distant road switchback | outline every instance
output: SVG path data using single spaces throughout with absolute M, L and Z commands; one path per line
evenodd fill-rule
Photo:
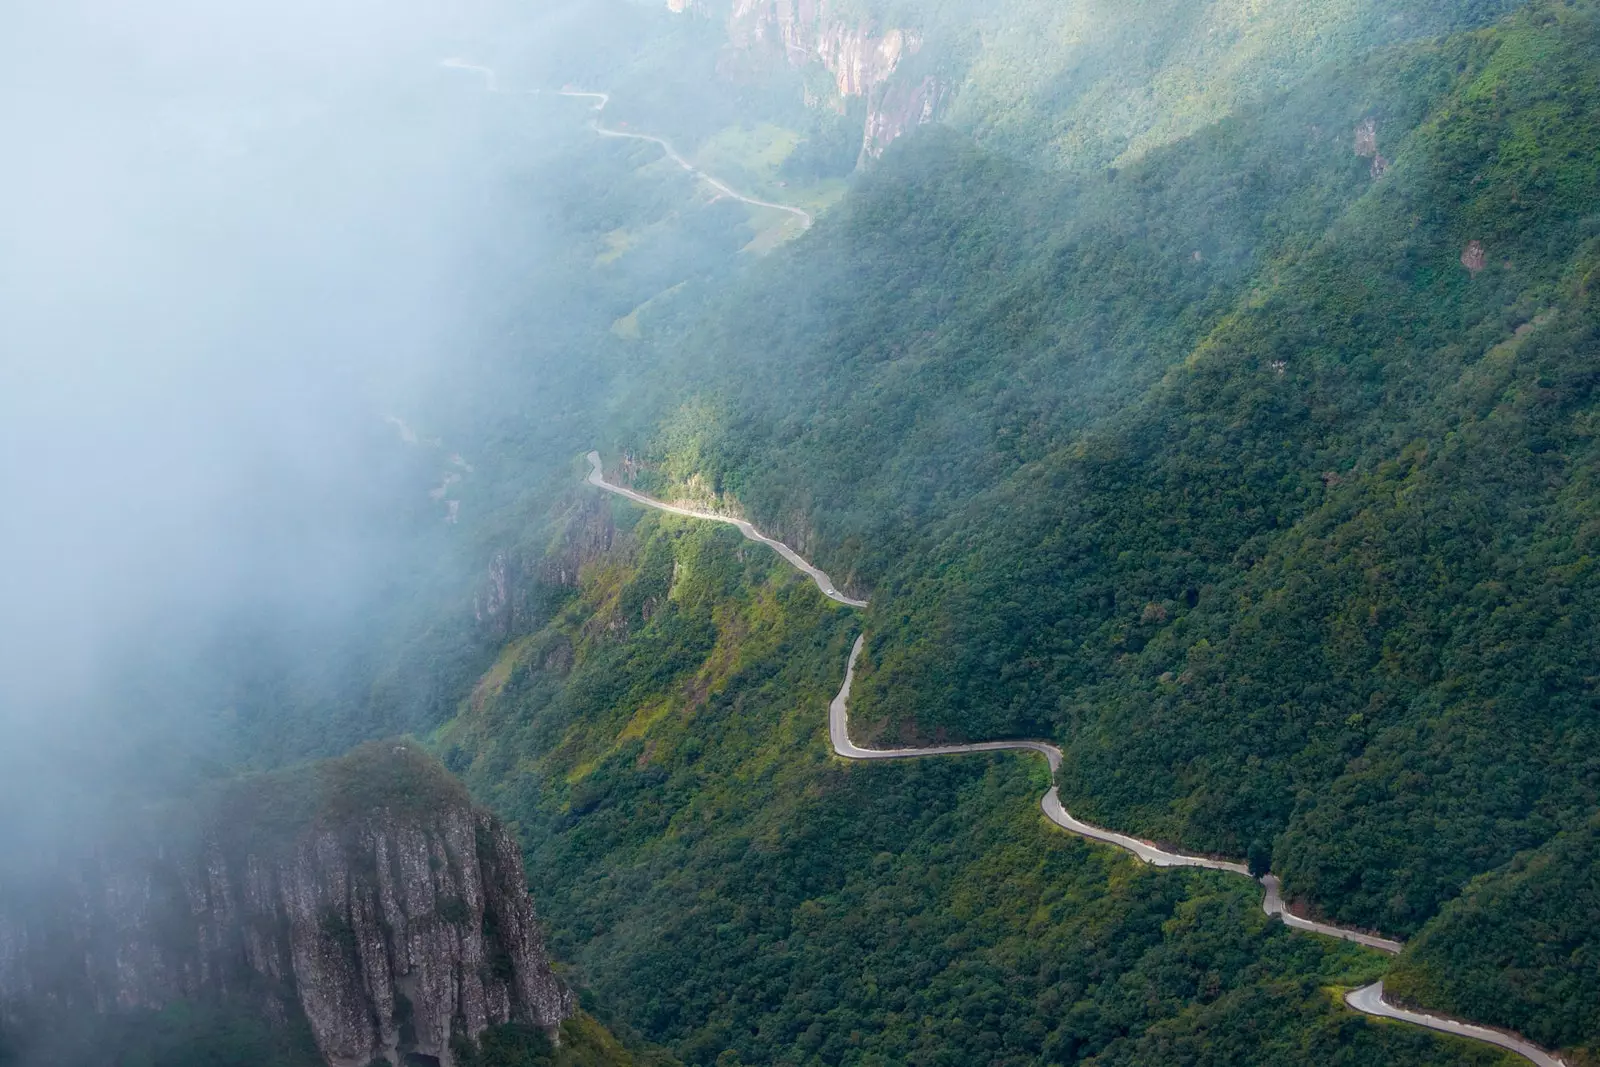
M 799 219 L 803 228 L 809 229 L 814 221 L 812 214 L 798 207 L 749 196 L 739 192 L 717 177 L 701 169 L 676 149 L 666 138 L 611 128 L 601 125 L 599 113 L 603 112 L 611 98 L 607 92 L 565 89 L 550 91 L 550 95 L 593 100 L 596 114 L 590 126 L 600 137 L 643 141 L 659 146 L 670 160 L 696 179 L 712 187 L 721 195 L 748 205 L 785 212 Z M 497 74 L 493 69 L 456 58 L 441 60 L 440 66 L 480 75 L 484 80 L 487 91 L 497 95 L 542 95 L 545 91 L 538 89 L 509 89 L 501 86 Z
M 857 663 L 866 643 L 862 635 L 854 643 L 847 662 L 844 681 L 829 710 L 829 732 L 833 750 L 841 757 L 859 760 L 877 760 L 934 757 L 1013 750 L 1036 752 L 1046 758 L 1053 780 L 1064 760 L 1060 748 L 1040 741 L 1000 741 L 955 745 L 885 749 L 860 748 L 849 739 L 848 703 Z M 1347 993 L 1345 1003 L 1360 1012 L 1492 1044 L 1517 1054 L 1540 1067 L 1568 1067 L 1563 1060 L 1514 1034 L 1453 1019 L 1393 1006 L 1383 999 L 1383 985 L 1380 981 Z M 868 602 L 842 594 L 828 575 L 805 560 L 786 545 L 763 534 L 745 520 L 667 503 L 605 480 L 602 459 L 597 450 L 587 454 L 589 484 L 643 506 L 681 516 L 734 525 L 747 539 L 767 545 L 811 579 L 831 601 L 863 609 Z M 1124 849 L 1145 862 L 1158 867 L 1195 867 L 1223 871 L 1250 877 L 1248 867 L 1241 863 L 1163 849 L 1155 844 L 1095 826 L 1074 818 L 1060 803 L 1058 787 L 1053 784 L 1040 803 L 1047 819 L 1071 833 Z M 1402 949 L 1402 942 L 1368 933 L 1313 921 L 1292 914 L 1282 899 L 1278 877 L 1269 873 L 1260 880 L 1264 889 L 1263 910 L 1293 928 L 1343 939 L 1394 955 Z

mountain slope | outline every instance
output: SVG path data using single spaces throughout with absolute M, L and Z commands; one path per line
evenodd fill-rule
M 934 130 L 891 155 L 803 245 L 782 253 L 712 312 L 703 330 L 685 341 L 681 374 L 698 395 L 655 445 L 666 476 L 689 468 L 815 550 L 832 572 L 868 569 L 874 582 L 893 580 L 888 563 L 957 505 L 1135 401 L 1259 290 L 1292 266 L 1378 184 L 1390 161 L 1467 71 L 1487 64 L 1494 39 L 1468 36 L 1321 71 L 1300 88 L 1111 175 L 1065 179 L 980 152 Z
M 540 630 L 514 643 L 438 743 L 479 794 L 517 821 L 530 857 L 530 875 L 561 952 L 597 1000 L 690 1063 L 1143 1063 L 1184 1047 L 1201 1063 L 1496 1063 L 1498 1053 L 1352 1017 L 1321 987 L 1354 985 L 1382 971 L 1383 959 L 1352 946 L 1294 934 L 1263 916 L 1253 888 L 1222 875 L 1155 870 L 1052 829 L 1037 809 L 1043 765 L 1012 756 L 847 766 L 829 757 L 825 712 L 853 634 L 852 617 L 771 553 L 728 530 L 588 498 L 551 546 L 556 558 L 581 560 L 573 595 Z
M 1584 758 L 1594 692 L 1572 650 L 1593 644 L 1584 530 L 1592 503 L 1593 304 L 1585 282 L 1596 260 L 1586 212 L 1596 192 L 1595 125 L 1593 10 L 1562 10 L 1562 21 L 1507 33 L 1481 74 L 1462 85 L 1368 197 L 1262 297 L 1234 313 L 1123 422 L 1062 451 L 981 500 L 937 557 L 961 578 L 892 590 L 885 610 L 913 620 L 889 629 L 866 693 L 889 716 L 992 732 L 1056 724 L 1071 730 L 1077 787 L 1088 806 L 1150 831 L 1232 851 L 1287 828 L 1285 881 L 1343 918 L 1405 932 L 1426 917 L 1473 872 L 1497 865 L 1592 804 Z M 1573 104 L 1543 137 L 1550 172 L 1506 160 L 1551 86 Z M 1417 834 L 1403 823 L 1447 797 L 1446 833 Z M 1476 275 L 1455 260 L 1476 241 L 1496 249 L 1496 263 Z M 1405 843 L 1406 883 L 1367 868 Z M 1401 794 L 1387 805 L 1372 789 Z
M 1354 0 L 1315 3 L 1281 0 L 1245 4 L 1221 0 L 1128 6 L 1094 0 L 1086 3 L 943 4 L 953 24 L 978 25 L 963 52 L 969 60 L 948 120 L 989 148 L 1028 155 L 1056 168 L 1083 170 L 1129 163 L 1302 82 L 1309 68 L 1359 58 L 1376 48 L 1480 26 L 1521 6 L 1519 0 L 1416 0 L 1382 3 Z
M 887 161 L 846 208 L 759 277 L 686 359 L 690 397 L 641 451 L 641 484 L 735 502 L 873 599 L 857 719 L 892 737 L 1056 736 L 1068 751 L 1062 798 L 1086 817 L 1196 849 L 1270 852 L 1291 896 L 1344 922 L 1415 934 L 1473 879 L 1586 824 L 1596 809 L 1596 685 L 1583 651 L 1597 646 L 1594 562 L 1597 204 L 1600 200 L 1600 41 L 1593 2 L 1537 3 L 1500 25 L 1321 72 L 1277 108 L 1240 116 L 1090 186 L 926 139 Z M 1581 1044 L 1594 1038 L 1531 998 L 1482 1017 Z M 1209 208 L 1218 191 L 1260 189 L 1235 215 Z M 1493 999 L 1456 990 L 1453 1005 Z
M 1399 997 L 1521 1030 L 1546 1046 L 1579 1048 L 1589 1061 L 1600 1060 L 1600 1018 L 1600 972 L 1593 939 L 1600 893 L 1600 819 L 1592 818 L 1584 826 L 1559 834 L 1536 850 L 1516 857 L 1509 865 L 1474 880 L 1459 899 L 1449 903 L 1410 946 L 1385 984 Z

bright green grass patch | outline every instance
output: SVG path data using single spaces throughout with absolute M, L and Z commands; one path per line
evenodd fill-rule
M 639 235 L 625 228 L 618 228 L 603 235 L 604 248 L 595 258 L 595 265 L 602 266 L 613 264 L 619 260 L 639 242 Z
M 779 169 L 802 139 L 797 132 L 768 123 L 760 123 L 750 127 L 730 126 L 719 131 L 700 145 L 691 156 L 697 165 L 739 188 L 733 178 L 736 173 L 757 184 L 763 193 L 775 194 L 780 191 L 776 176 Z M 756 195 L 755 190 L 740 188 L 749 195 Z
M 643 319 L 653 309 L 657 309 L 674 295 L 684 289 L 688 282 L 680 282 L 637 306 L 626 315 L 616 320 L 611 327 L 611 332 L 617 337 L 624 340 L 636 341 L 643 339 L 645 326 Z

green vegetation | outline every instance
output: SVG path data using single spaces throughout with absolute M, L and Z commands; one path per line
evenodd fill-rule
M 904 145 L 799 247 L 780 254 L 684 345 L 682 373 L 692 382 L 716 382 L 714 393 L 694 406 L 698 472 L 769 522 L 814 534 L 821 560 L 835 575 L 872 574 L 875 585 L 894 580 L 894 562 L 961 501 L 1076 440 L 1076 433 L 1124 408 L 1190 355 L 1240 303 L 1302 254 L 1373 188 L 1372 159 L 1354 152 L 1354 131 L 1370 117 L 1386 154 L 1417 126 L 1482 46 L 1471 40 L 1371 60 L 1348 71 L 1325 73 L 1298 90 L 1131 168 L 1072 182 L 973 149 L 952 135 L 930 130 Z M 666 463 L 681 465 L 682 432 L 654 450 Z
M 1593 8 L 1565 9 L 1509 32 L 1399 153 L 1395 168 L 1319 244 L 1216 327 L 1138 408 L 981 497 L 934 558 L 945 560 L 937 579 L 915 579 L 880 600 L 887 627 L 863 701 L 890 718 L 975 732 L 1064 731 L 1071 741 L 1064 794 L 1112 823 L 1240 855 L 1252 838 L 1269 838 L 1287 885 L 1345 920 L 1411 933 L 1467 880 L 1592 811 L 1593 683 L 1575 649 L 1595 646 L 1594 584 L 1585 531 L 1593 512 L 1594 305 L 1584 281 L 1598 261 L 1587 212 L 1600 192 L 1600 95 L 1580 93 L 1594 66 Z M 1543 97 L 1550 85 L 1571 96 L 1585 151 L 1556 136 L 1547 182 L 1495 170 L 1494 159 L 1521 124 L 1519 101 Z M 1475 279 L 1455 261 L 1476 234 L 1505 258 Z
M 1596 902 L 1600 900 L 1600 817 L 1596 817 L 1583 827 L 1558 835 L 1535 851 L 1517 856 L 1508 866 L 1474 880 L 1409 946 L 1385 983 L 1394 996 L 1516 1029 L 1543 1045 L 1576 1049 L 1590 1061 L 1600 1060 L 1600 960 L 1595 951 Z
M 627 437 L 651 461 L 639 482 L 669 494 L 696 487 L 739 505 L 872 599 L 856 723 L 883 738 L 1049 736 L 1064 742 L 1063 799 L 1082 816 L 1162 840 L 1272 863 L 1291 897 L 1343 922 L 1419 938 L 1414 997 L 1559 1043 L 1592 1045 L 1600 1036 L 1574 1007 L 1588 988 L 1540 953 L 1582 975 L 1600 934 L 1542 895 L 1512 912 L 1510 885 L 1571 884 L 1578 916 L 1598 903 L 1573 836 L 1600 810 L 1600 696 L 1586 650 L 1600 646 L 1594 558 L 1600 241 L 1600 9 L 1589 0 L 1548 0 L 1488 29 L 1337 62 L 1286 93 L 1110 172 L 1066 177 L 1017 164 L 931 130 L 903 145 L 804 241 L 778 255 L 683 346 L 677 366 L 690 387 L 660 405 L 671 414 Z M 1516 930 L 1579 930 L 1572 941 L 1534 937 L 1527 985 L 1502 998 L 1504 955 L 1468 950 L 1467 901 Z M 1513 879 L 1514 856 L 1533 849 L 1549 870 L 1535 881 Z M 1438 976 L 1445 958 L 1465 961 L 1447 986 Z M 1444 909 L 1479 875 L 1459 910 Z
M 459 1067 L 669 1067 L 676 1062 L 659 1050 L 636 1051 L 622 1044 L 591 1016 L 581 1012 L 561 1024 L 558 1044 L 554 1044 L 542 1029 L 515 1024 L 492 1028 L 484 1033 L 476 1043 L 464 1043 L 455 1050 Z
M 747 126 L 733 126 L 719 131 L 696 147 L 694 159 L 697 165 L 753 195 L 769 196 L 778 194 L 780 190 L 775 186 L 775 176 L 796 148 L 801 138 L 793 131 L 766 122 Z
M 838 682 L 856 621 L 770 553 L 723 528 L 602 502 L 628 532 L 584 570 L 580 593 L 546 626 L 517 644 L 438 742 L 480 795 L 516 822 L 527 850 L 530 879 L 557 954 L 572 962 L 589 998 L 687 1062 L 699 1064 L 1150 1062 L 1180 1048 L 1196 1063 L 1503 1063 L 1496 1054 L 1361 1020 L 1341 1008 L 1334 992 L 1380 975 L 1385 959 L 1343 943 L 1293 934 L 1260 913 L 1258 889 L 1233 876 L 1156 870 L 1052 829 L 1037 807 L 1048 780 L 1040 761 L 1015 755 L 877 765 L 843 764 L 828 754 L 825 709 Z
M 251 849 L 266 857 L 294 847 L 308 831 L 321 826 L 342 827 L 387 810 L 398 817 L 423 816 L 451 807 L 468 807 L 472 802 L 466 790 L 423 746 L 409 739 L 402 738 L 361 744 L 345 756 L 242 777 L 207 788 L 190 806 L 211 826 L 227 826 L 226 841 L 231 848 Z
M 794 182 L 809 183 L 846 178 L 856 169 L 862 148 L 862 137 L 866 116 L 865 101 L 855 98 L 845 102 L 840 113 L 828 108 L 818 108 L 811 114 L 805 134 L 790 155 L 785 158 L 778 172 L 781 178 Z M 829 79 L 817 77 L 823 84 L 815 90 L 819 96 L 836 89 Z
M 1159 2 L 1132 7 L 1099 0 L 1070 6 L 1036 1 L 977 6 L 962 0 L 943 0 L 933 17 L 953 36 L 960 26 L 970 36 L 952 51 L 964 83 L 949 120 L 987 147 L 1040 159 L 1054 167 L 1085 169 L 1127 164 L 1160 147 L 1181 140 L 1279 90 L 1300 83 L 1309 68 L 1358 56 L 1380 45 L 1478 26 L 1521 5 L 1514 0 L 1345 0 L 1307 4 L 1298 0 Z

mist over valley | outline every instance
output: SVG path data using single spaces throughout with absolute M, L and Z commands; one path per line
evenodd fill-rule
M 0 13 L 0 489 L 10 507 L 0 530 L 0 1064 L 523 1067 L 527 1065 L 1584 1064 L 1600 1062 L 1596 512 L 1600 159 L 1600 7 L 1592 0 L 1162 1 L 512 0 L 120 5 L 70 0 Z

